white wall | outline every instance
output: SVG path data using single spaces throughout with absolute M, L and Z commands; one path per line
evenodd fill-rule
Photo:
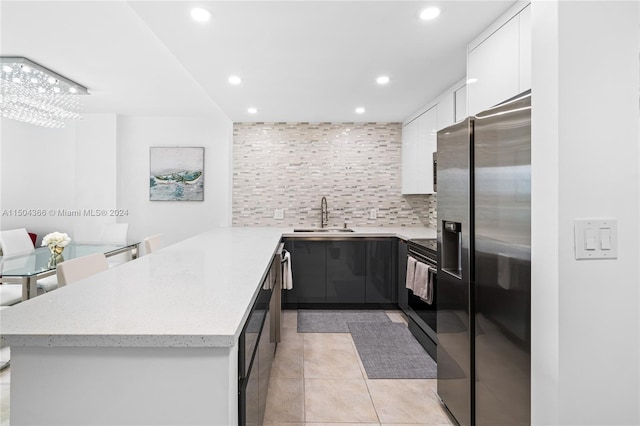
M 1 168 L 0 173 L 2 190 L 0 204 L 1 215 L 0 229 L 26 228 L 30 232 L 38 233 L 40 240 L 44 234 L 54 231 L 71 232 L 73 222 L 71 218 L 56 215 L 57 209 L 76 209 L 76 159 L 75 144 L 76 128 L 74 123 L 58 130 L 36 126 L 2 118 L 1 122 L 0 141 L 2 148 Z M 18 215 L 32 209 L 46 212 L 44 216 Z
M 638 123 L 639 51 L 639 2 L 582 2 L 534 1 L 532 7 L 533 39 L 532 93 L 533 97 L 532 164 L 532 424 L 573 425 L 628 425 L 640 423 L 640 360 L 639 227 L 639 133 Z M 578 261 L 574 257 L 573 220 L 580 217 L 617 217 L 619 259 Z
M 176 242 L 215 226 L 231 225 L 231 193 L 232 123 L 223 113 L 214 116 L 200 117 L 118 117 L 118 148 L 117 152 L 118 174 L 118 207 L 129 211 L 129 216 L 119 219 L 119 222 L 130 222 L 129 237 L 141 241 L 144 237 L 157 233 L 165 234 L 167 243 Z M 175 201 L 149 201 L 149 148 L 156 146 L 205 146 L 205 168 L 204 201 Z
M 47 233 L 55 231 L 66 232 L 73 238 L 78 225 L 88 228 L 99 229 L 100 223 L 115 222 L 115 216 L 92 216 L 86 211 L 104 209 L 108 211 L 116 208 L 116 116 L 112 114 L 86 114 L 81 121 L 67 123 L 65 128 L 53 129 L 36 126 L 2 118 L 1 138 L 2 154 L 2 196 L 0 200 L 1 220 L 0 229 L 24 228 L 38 234 L 38 242 Z M 37 215 L 18 215 L 19 211 L 26 210 L 39 210 Z M 64 215 L 77 213 L 81 216 Z
M 87 114 L 76 125 L 76 171 L 75 175 L 76 183 L 76 207 L 82 211 L 82 216 L 74 218 L 74 238 L 86 241 L 97 241 L 100 236 L 101 224 L 116 222 L 118 217 L 112 214 L 117 210 L 116 189 L 116 177 L 117 171 L 116 158 L 117 138 L 116 132 L 117 116 L 113 114 Z M 107 212 L 106 216 L 98 215 L 99 211 Z

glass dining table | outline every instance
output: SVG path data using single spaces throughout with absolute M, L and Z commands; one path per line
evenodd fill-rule
M 31 251 L 16 255 L 0 257 L 0 273 L 3 283 L 18 282 L 22 283 L 22 301 L 29 300 L 37 295 L 37 280 L 56 274 L 56 262 L 51 261 L 52 256 L 48 247 L 39 247 Z M 127 244 L 79 243 L 72 242 L 65 247 L 60 262 L 96 253 L 103 253 L 107 257 L 130 252 L 133 259 L 137 258 L 140 242 Z

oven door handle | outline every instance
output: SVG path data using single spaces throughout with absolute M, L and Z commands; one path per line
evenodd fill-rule
M 437 262 L 424 256 L 419 253 L 409 251 L 408 255 L 420 262 L 426 264 L 430 267 L 430 270 L 435 270 L 437 274 Z

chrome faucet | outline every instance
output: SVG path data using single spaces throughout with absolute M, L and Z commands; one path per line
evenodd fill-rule
M 321 200 L 321 228 L 323 228 L 328 225 L 328 209 L 326 197 L 323 196 Z

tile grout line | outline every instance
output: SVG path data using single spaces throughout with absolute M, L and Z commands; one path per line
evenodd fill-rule
M 306 362 L 305 357 L 305 340 L 303 335 L 302 337 L 302 391 L 302 403 L 303 413 L 302 420 L 303 424 L 306 424 L 306 413 L 307 409 L 306 404 L 306 385 L 305 366 Z M 295 314 L 296 320 L 296 334 L 302 334 L 298 332 L 298 311 L 296 308 L 296 316 Z
M 374 409 L 375 414 L 378 421 L 378 424 L 381 424 L 382 422 L 379 415 L 378 410 L 371 394 L 371 391 L 369 387 L 368 379 L 365 379 L 364 381 L 366 386 L 369 397 L 369 398 Z

